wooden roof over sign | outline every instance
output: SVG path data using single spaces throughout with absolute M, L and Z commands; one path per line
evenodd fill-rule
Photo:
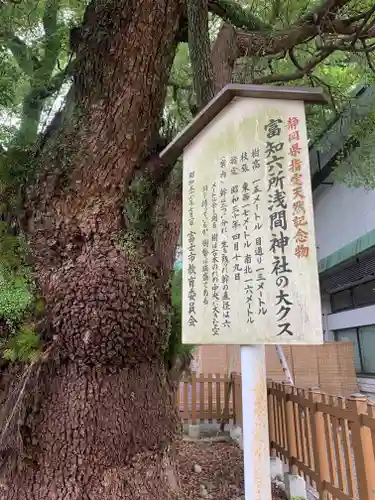
M 180 134 L 161 152 L 160 157 L 166 164 L 170 164 L 176 161 L 187 145 L 222 111 L 234 98 L 257 98 L 272 99 L 295 100 L 303 101 L 310 104 L 328 104 L 329 100 L 321 88 L 288 87 L 276 86 L 254 85 L 240 84 L 229 84 L 222 89 L 200 112 Z

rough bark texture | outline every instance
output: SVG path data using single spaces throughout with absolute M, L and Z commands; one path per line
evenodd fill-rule
M 237 35 L 235 29 L 230 24 L 224 24 L 221 29 L 213 46 L 212 51 L 212 62 L 215 87 L 215 94 L 221 90 L 226 84 L 231 83 L 232 75 L 235 63 L 239 55 L 237 40 Z
M 83 246 L 97 237 L 115 233 L 122 227 L 121 206 L 128 186 L 143 157 L 147 155 L 150 144 L 157 131 L 165 98 L 166 86 L 174 52 L 173 47 L 179 20 L 180 3 L 165 0 L 156 4 L 150 1 L 129 2 L 112 0 L 93 4 L 87 9 L 77 53 L 77 72 L 69 108 L 62 118 L 62 124 L 44 147 L 39 162 L 37 181 L 27 194 L 26 232 L 31 237 L 31 245 L 35 253 L 37 270 L 43 289 L 51 282 L 49 273 L 65 259 L 74 258 L 81 253 Z
M 168 202 L 168 185 L 157 191 L 159 198 L 155 230 L 138 247 L 132 246 L 121 209 L 136 170 L 144 166 L 159 125 L 181 12 L 181 2 L 177 0 L 97 0 L 87 8 L 77 47 L 77 71 L 66 109 L 55 121 L 41 145 L 36 158 L 35 180 L 25 194 L 24 229 L 29 241 L 40 291 L 46 300 L 47 324 L 45 339 L 50 342 L 49 352 L 16 386 L 7 384 L 5 374 L 1 381 L 13 398 L 13 426 L 17 441 L 1 434 L 0 447 L 3 457 L 0 473 L 1 500 L 83 500 L 168 499 L 174 496 L 177 485 L 168 451 L 177 427 L 172 395 L 163 364 L 163 353 L 168 339 L 170 298 L 166 277 L 171 265 L 179 233 L 179 212 L 172 216 Z M 119 244 L 119 230 L 126 231 L 125 242 Z
M 208 25 L 208 0 L 187 0 L 187 7 L 188 19 L 189 47 L 190 57 L 193 70 L 193 78 L 194 88 L 197 100 L 198 109 L 202 108 L 212 99 L 214 95 L 213 74 L 211 60 L 211 52 Z
M 168 478 L 168 443 L 172 440 L 175 429 L 173 418 L 173 409 L 160 365 L 157 360 L 129 368 L 101 365 L 91 366 L 73 362 L 67 363 L 54 360 L 43 365 L 39 378 L 38 389 L 40 397 L 20 429 L 23 443 L 22 456 L 14 470 L 8 469 L 2 482 L 1 498 L 18 500 L 42 498 L 68 500 L 101 498 L 115 500 L 146 498 L 170 498 L 173 487 Z

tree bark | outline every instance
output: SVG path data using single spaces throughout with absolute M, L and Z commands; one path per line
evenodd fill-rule
M 161 189 L 154 231 L 135 245 L 131 238 L 132 231 L 124 222 L 122 207 L 136 170 L 142 168 L 160 123 L 168 78 L 174 54 L 182 4 L 179 0 L 107 0 L 90 3 L 86 12 L 77 51 L 77 74 L 64 112 L 58 116 L 41 143 L 35 158 L 34 181 L 25 192 L 23 226 L 31 249 L 39 291 L 46 301 L 45 341 L 50 344 L 44 356 L 25 373 L 18 384 L 8 383 L 4 372 L 1 381 L 8 398 L 2 408 L 11 408 L 2 417 L 0 444 L 3 460 L 0 469 L 0 497 L 5 500 L 126 500 L 174 498 L 177 486 L 170 453 L 178 422 L 163 362 L 163 353 L 167 343 L 170 317 L 170 296 L 167 278 L 180 231 L 180 217 L 170 219 L 167 190 Z
M 187 0 L 189 46 L 190 58 L 193 71 L 193 78 L 194 88 L 197 100 L 198 110 L 202 109 L 214 96 L 213 73 L 210 54 L 211 54 L 208 20 L 208 0 Z
M 213 46 L 211 54 L 215 87 L 215 94 L 219 92 L 223 87 L 231 82 L 235 63 L 239 55 L 237 40 L 237 35 L 235 29 L 230 24 L 223 24 Z

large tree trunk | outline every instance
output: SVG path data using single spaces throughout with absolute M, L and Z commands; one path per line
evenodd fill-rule
M 211 51 L 209 33 L 208 8 L 208 0 L 187 0 L 188 26 L 188 33 L 190 57 L 193 73 L 194 90 L 196 95 L 198 110 L 202 109 L 214 96 L 213 74 L 211 60 Z
M 42 359 L 26 371 L 16 384 L 8 384 L 8 406 L 12 407 L 5 416 L 6 431 L 1 435 L 4 461 L 0 471 L 0 496 L 2 500 L 83 500 L 168 499 L 174 496 L 176 485 L 169 453 L 178 422 L 163 362 L 163 353 L 168 337 L 170 302 L 167 280 L 179 232 L 179 201 L 172 214 L 165 189 L 159 190 L 158 213 L 151 233 L 139 239 L 137 249 L 130 243 L 131 228 L 124 223 L 122 207 L 135 172 L 142 168 L 160 124 L 168 77 L 173 58 L 181 11 L 180 0 L 96 0 L 87 10 L 77 50 L 77 75 L 64 112 L 57 119 L 45 138 L 35 159 L 35 179 L 25 195 L 24 227 L 31 248 L 38 285 L 46 303 L 45 339 L 51 342 Z M 125 243 L 119 244 L 121 234 L 125 234 Z M 159 164 L 151 172 L 162 169 Z

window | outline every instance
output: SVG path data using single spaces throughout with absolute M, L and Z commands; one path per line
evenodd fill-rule
M 360 350 L 361 350 L 363 369 L 361 370 L 365 373 L 369 373 L 375 374 L 375 324 L 370 326 L 362 327 L 358 329 L 359 331 Z
M 355 307 L 353 305 L 352 294 L 350 289 L 348 289 L 341 292 L 339 292 L 331 296 L 331 306 L 332 312 L 336 312 Z
M 358 373 L 375 375 L 375 325 L 371 325 L 369 326 L 340 330 L 335 331 L 335 337 L 337 341 L 352 341 L 354 344 L 354 361 L 356 372 Z
M 331 309 L 333 313 L 349 309 L 366 306 L 366 305 L 375 304 L 375 281 L 373 280 L 357 286 L 336 293 L 331 295 Z
M 362 306 L 375 303 L 375 281 L 371 281 L 353 288 L 353 300 L 356 308 Z

